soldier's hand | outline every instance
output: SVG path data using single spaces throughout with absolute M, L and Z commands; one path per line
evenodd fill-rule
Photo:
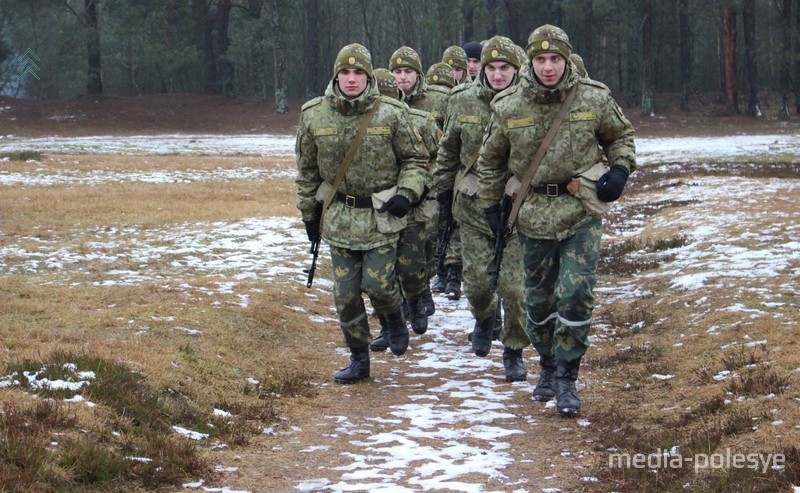
M 321 231 L 319 231 L 321 215 L 322 215 L 322 204 L 318 202 L 315 206 L 311 219 L 307 220 L 303 220 L 308 238 L 311 243 L 319 241 L 321 235 Z
M 395 195 L 385 202 L 383 206 L 377 212 L 387 212 L 396 217 L 401 218 L 410 213 L 411 207 L 409 200 L 405 197 L 401 195 Z
M 499 203 L 484 209 L 484 212 L 492 232 L 495 235 L 505 236 L 509 231 L 507 227 L 502 220 L 503 212 Z
M 439 207 L 439 215 L 440 221 L 446 222 L 450 222 L 452 219 L 452 211 L 453 191 L 449 190 L 444 192 L 439 193 L 436 197 Z
M 620 165 L 615 164 L 605 173 L 598 179 L 596 187 L 597 191 L 597 197 L 604 202 L 612 202 L 616 200 L 621 196 L 629 174 L 626 168 Z

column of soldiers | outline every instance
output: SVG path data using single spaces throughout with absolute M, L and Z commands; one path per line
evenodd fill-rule
M 525 50 L 503 36 L 446 48 L 440 61 L 424 72 L 418 53 L 403 45 L 392 54 L 387 69 L 373 69 L 370 52 L 359 44 L 346 45 L 337 55 L 332 78 L 324 95 L 303 105 L 297 140 L 297 202 L 310 242 L 324 238 L 330 246 L 333 269 L 333 293 L 344 340 L 351 352 L 350 365 L 334 373 L 334 380 L 345 385 L 369 378 L 369 351 L 390 351 L 397 356 L 404 354 L 410 341 L 406 320 L 416 334 L 424 334 L 435 308 L 432 292 L 442 292 L 450 299 L 460 299 L 462 286 L 475 321 L 469 338 L 475 355 L 488 356 L 494 338 L 502 342 L 505 379 L 510 382 L 528 379 L 522 349 L 532 344 L 539 355 L 540 377 L 532 393 L 535 401 L 555 399 L 558 414 L 571 417 L 581 412 L 575 384 L 582 356 L 587 351 L 602 227 L 601 216 L 585 204 L 587 189 L 580 190 L 577 179 L 597 164 L 611 164 L 593 183 L 591 200 L 607 203 L 618 199 L 635 164 L 633 129 L 603 84 L 589 79 L 581 58 L 572 52 L 566 32 L 546 24 L 531 32 Z M 555 138 L 536 169 L 530 162 L 552 125 Z M 527 188 L 502 201 L 510 182 L 522 182 L 529 168 L 535 171 Z M 364 303 L 366 294 L 380 323 L 380 332 L 373 340 Z M 507 203 L 519 196 L 519 215 L 509 220 Z M 451 234 L 448 249 L 438 243 L 444 230 Z M 564 101 L 569 101 L 563 121 L 555 117 Z M 499 266 L 496 245 L 505 244 Z

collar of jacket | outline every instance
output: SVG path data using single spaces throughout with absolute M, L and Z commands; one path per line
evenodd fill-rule
M 353 99 L 348 99 L 342 95 L 336 83 L 335 79 L 331 80 L 325 92 L 325 97 L 334 108 L 344 116 L 349 116 L 366 113 L 371 109 L 373 105 L 377 104 L 381 96 L 374 78 L 371 78 L 362 94 Z
M 413 89 L 410 94 L 404 94 L 404 102 L 410 106 L 414 104 L 418 104 L 426 98 L 427 90 L 427 84 L 425 81 L 424 76 L 420 76 L 417 80 Z
M 565 73 L 558 85 L 552 89 L 544 86 L 537 80 L 530 64 L 525 64 L 525 69 L 522 73 L 520 83 L 535 103 L 550 103 L 563 102 L 569 91 L 569 89 L 579 81 L 580 77 L 573 68 L 573 62 L 569 61 L 565 69 Z

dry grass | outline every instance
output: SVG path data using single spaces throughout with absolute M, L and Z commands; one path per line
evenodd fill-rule
M 0 367 L 4 375 L 47 368 L 49 375 L 74 378 L 62 365 L 75 362 L 79 370 L 92 369 L 99 377 L 79 392 L 98 407 L 63 402 L 64 392 L 32 399 L 33 388 L 21 386 L 0 390 L 0 490 L 19 491 L 172 491 L 181 481 L 215 477 L 209 467 L 210 445 L 222 442 L 234 449 L 247 445 L 263 426 L 286 426 L 337 404 L 337 389 L 318 385 L 330 381 L 331 349 L 342 337 L 335 322 L 311 323 L 308 316 L 332 317 L 330 294 L 271 279 L 236 280 L 232 293 L 213 289 L 228 280 L 224 274 L 191 274 L 130 285 L 92 286 L 107 269 L 127 267 L 123 258 L 110 267 L 89 262 L 72 272 L 44 271 L 34 274 L 22 271 L 0 277 Z M 800 439 L 797 378 L 796 293 L 779 288 L 797 281 L 790 268 L 771 279 L 734 279 L 705 288 L 701 293 L 676 291 L 658 271 L 687 241 L 680 227 L 645 228 L 638 238 L 605 246 L 601 275 L 607 279 L 624 279 L 640 272 L 640 288 L 651 295 L 600 305 L 595 315 L 614 337 L 591 348 L 585 365 L 593 380 L 584 396 L 586 418 L 593 424 L 585 430 L 596 446 L 598 486 L 586 485 L 588 491 L 684 491 L 687 483 L 693 491 L 781 491 L 800 480 Z M 5 187 L 0 197 L 1 246 L 22 241 L 33 250 L 40 238 L 91 253 L 95 246 L 85 239 L 97 230 L 130 227 L 132 237 L 142 228 L 168 228 L 186 222 L 235 221 L 247 217 L 296 216 L 293 182 L 289 178 L 174 184 L 111 183 L 93 186 Z M 788 457 L 785 472 L 742 469 L 696 473 L 690 468 L 658 471 L 608 468 L 608 448 L 646 454 L 678 445 L 685 455 L 726 450 L 783 453 Z M 88 172 L 92 170 L 233 169 L 239 167 L 287 169 L 292 163 L 251 157 L 113 156 L 44 156 L 41 161 L 45 174 L 65 165 Z M 690 198 L 681 201 L 651 202 L 626 209 L 622 217 L 672 218 L 699 204 Z M 761 212 L 766 229 L 773 212 L 777 225 L 800 199 L 796 193 L 748 204 Z M 656 176 L 637 172 L 629 194 L 649 193 L 671 180 L 692 178 L 684 168 Z M 761 309 L 766 295 L 777 305 L 761 318 L 750 319 L 725 308 L 736 302 L 746 309 Z M 169 431 L 173 424 L 210 434 L 209 440 L 193 444 Z M 705 204 L 705 214 L 730 213 L 740 203 Z M 24 172 L 32 165 L 10 160 L 9 169 Z M 213 408 L 233 414 L 227 419 L 212 415 Z M 131 456 L 152 458 L 153 462 L 125 460 Z M 767 339 L 768 349 L 747 343 Z M 167 255 L 151 268 L 169 264 Z M 250 303 L 242 307 L 238 296 L 247 296 Z M 723 379 L 715 379 L 724 371 L 733 372 Z M 654 374 L 674 376 L 661 381 Z

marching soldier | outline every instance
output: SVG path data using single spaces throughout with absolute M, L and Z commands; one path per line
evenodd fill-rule
M 402 299 L 395 280 L 396 246 L 412 204 L 420 200 L 424 189 L 428 156 L 403 104 L 392 99 L 381 97 L 373 77 L 371 55 L 363 45 L 351 44 L 342 48 L 335 59 L 332 79 L 323 95 L 303 105 L 297 134 L 296 155 L 298 172 L 296 202 L 311 242 L 324 238 L 330 247 L 333 277 L 333 293 L 340 325 L 345 341 L 351 352 L 350 365 L 336 372 L 334 378 L 337 383 L 350 384 L 369 377 L 370 367 L 368 346 L 371 339 L 363 295 L 367 295 L 375 312 L 387 320 L 389 347 L 394 355 L 403 355 L 407 349 L 409 336 L 401 308 Z

